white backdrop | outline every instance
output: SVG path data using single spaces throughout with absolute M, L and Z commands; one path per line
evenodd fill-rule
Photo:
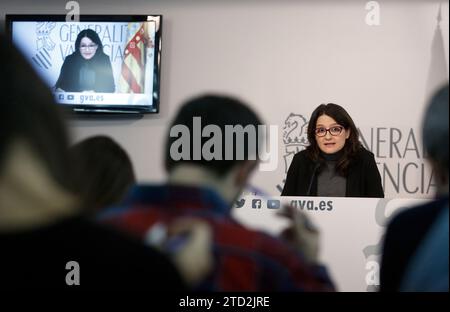
M 367 26 L 366 17 L 372 11 L 365 9 L 368 1 L 358 0 L 334 1 L 329 0 L 307 1 L 282 0 L 278 1 L 261 0 L 229 1 L 182 0 L 160 1 L 131 0 L 126 2 L 115 0 L 79 1 L 82 14 L 163 14 L 163 35 L 161 113 L 138 120 L 75 120 L 70 123 L 75 141 L 97 134 L 111 135 L 131 154 L 139 181 L 160 181 L 165 178 L 162 155 L 167 126 L 181 102 L 190 96 L 208 91 L 236 95 L 249 102 L 267 123 L 279 126 L 278 165 L 276 170 L 271 172 L 257 172 L 252 179 L 253 185 L 273 195 L 278 195 L 283 184 L 286 169 L 295 150 L 303 147 L 286 143 L 288 139 L 300 136 L 298 128 L 283 138 L 283 128 L 288 117 L 308 119 L 313 109 L 322 102 L 334 102 L 346 108 L 360 129 L 366 144 L 375 154 L 383 180 L 387 197 L 418 198 L 430 197 L 434 190 L 429 169 L 425 164 L 420 141 L 420 124 L 425 102 L 432 90 L 448 79 L 448 1 L 418 0 L 380 0 L 380 26 Z M 66 13 L 64 2 L 53 0 L 40 1 L 38 5 L 33 0 L 2 0 L 1 14 L 31 13 L 35 14 Z M 441 35 L 437 30 L 437 19 L 440 3 L 442 7 Z

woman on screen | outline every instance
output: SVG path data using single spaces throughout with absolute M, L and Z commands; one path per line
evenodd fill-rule
M 75 52 L 66 57 L 62 66 L 59 77 L 54 87 L 56 91 L 77 92 L 89 91 L 94 92 L 103 92 L 112 93 L 115 91 L 115 87 L 111 63 L 109 58 L 103 51 L 103 46 L 97 33 L 90 29 L 85 29 L 78 34 L 75 44 Z
M 307 134 L 310 145 L 305 150 L 298 153 L 294 156 L 287 174 L 285 185 L 281 196 L 320 196 L 343 197 L 384 197 L 384 192 L 382 187 L 381 180 L 373 154 L 364 148 L 359 141 L 359 133 L 351 117 L 341 106 L 334 104 L 322 104 L 314 110 L 308 125 Z

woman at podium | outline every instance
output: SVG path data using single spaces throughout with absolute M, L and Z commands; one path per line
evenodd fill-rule
M 359 141 L 359 134 L 352 119 L 345 109 L 338 105 L 330 103 L 331 104 L 322 104 L 315 109 L 311 116 L 307 131 L 309 146 L 295 155 L 288 170 L 286 181 L 281 196 L 318 196 L 341 197 L 375 197 L 380 198 L 384 197 L 381 179 L 373 154 L 364 148 Z

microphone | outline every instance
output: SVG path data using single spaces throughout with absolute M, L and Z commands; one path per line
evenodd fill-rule
M 307 191 L 306 196 L 310 196 L 310 194 L 312 186 L 313 181 L 316 174 L 316 172 L 320 166 L 320 163 L 316 163 L 315 167 L 314 167 L 313 171 L 309 184 Z

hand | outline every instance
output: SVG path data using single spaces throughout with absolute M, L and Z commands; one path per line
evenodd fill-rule
M 172 257 L 176 266 L 189 285 L 192 286 L 196 284 L 206 277 L 208 273 L 212 270 L 213 265 L 212 242 L 212 232 L 210 226 L 204 221 L 192 218 L 182 218 L 169 225 L 167 233 L 168 237 L 166 243 L 181 238 L 182 245 L 178 246 L 177 250 L 173 250 Z
M 284 206 L 283 208 L 277 215 L 290 219 L 292 223 L 290 226 L 281 233 L 281 237 L 294 247 L 301 251 L 310 265 L 318 263 L 319 247 L 319 231 L 311 222 L 305 213 L 300 211 L 294 207 L 290 206 Z

